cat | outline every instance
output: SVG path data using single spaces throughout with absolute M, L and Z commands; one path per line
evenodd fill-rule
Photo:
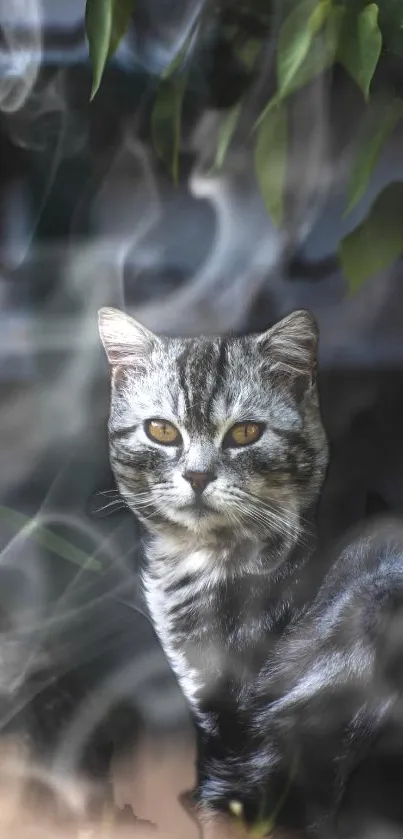
M 203 733 L 201 753 L 207 761 L 218 743 L 232 752 L 242 748 L 244 708 L 260 670 L 267 662 L 268 652 L 304 603 L 298 580 L 315 544 L 314 513 L 328 463 L 328 445 L 321 420 L 316 383 L 317 327 L 310 312 L 296 311 L 262 334 L 241 337 L 180 339 L 157 336 L 122 312 L 107 307 L 99 312 L 99 330 L 110 366 L 111 400 L 109 423 L 110 462 L 121 496 L 144 524 L 146 533 L 143 578 L 145 595 L 156 632 Z
M 110 459 L 120 493 L 145 526 L 144 588 L 151 616 L 162 645 L 199 724 L 198 783 L 193 797 L 201 814 L 229 814 L 234 803 L 248 823 L 268 814 L 270 831 L 274 812 L 281 827 L 334 836 L 330 821 L 336 813 L 352 771 L 374 744 L 394 743 L 400 755 L 402 697 L 400 628 L 403 614 L 403 526 L 391 518 L 378 525 L 376 519 L 335 547 L 327 560 L 319 555 L 323 573 L 315 565 L 315 510 L 328 464 L 328 446 L 321 420 L 315 376 L 317 332 L 313 318 L 305 311 L 295 312 L 262 334 L 243 337 L 179 339 L 156 336 L 121 311 L 102 309 L 98 323 L 111 371 Z

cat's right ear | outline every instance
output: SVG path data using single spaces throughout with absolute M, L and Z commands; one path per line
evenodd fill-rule
M 145 327 L 123 312 L 114 308 L 106 307 L 100 309 L 98 315 L 99 333 L 111 368 L 131 366 L 137 368 L 141 371 L 146 369 L 149 356 L 152 349 L 158 341 L 157 337 Z

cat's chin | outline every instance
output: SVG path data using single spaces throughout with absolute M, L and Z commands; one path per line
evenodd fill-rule
M 183 527 L 187 530 L 197 534 L 209 533 L 228 526 L 228 520 L 224 515 L 214 510 L 210 507 L 204 506 L 188 505 L 188 506 L 170 511 L 165 511 L 168 522 Z

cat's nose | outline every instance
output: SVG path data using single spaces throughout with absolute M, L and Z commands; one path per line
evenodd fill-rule
M 212 481 L 216 480 L 216 476 L 213 472 L 193 471 L 188 471 L 183 474 L 184 479 L 188 481 L 196 494 L 201 494 Z

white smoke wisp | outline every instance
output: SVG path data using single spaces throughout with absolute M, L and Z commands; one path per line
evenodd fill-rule
M 149 715 L 150 703 L 153 707 L 154 721 L 157 725 L 163 705 L 163 714 L 166 721 L 177 722 L 179 703 L 176 689 L 165 690 L 164 695 L 159 697 L 159 701 L 149 688 L 149 684 L 155 676 L 160 664 L 160 656 L 157 650 L 148 651 L 124 667 L 118 672 L 113 672 L 97 689 L 94 693 L 87 696 L 78 708 L 71 721 L 62 732 L 52 765 L 52 775 L 74 774 L 77 770 L 86 745 L 99 724 L 106 718 L 109 710 L 122 698 L 129 696 L 137 696 L 140 710 Z
M 7 121 L 7 132 L 14 146 L 21 148 L 36 155 L 40 167 L 46 157 L 46 166 L 41 194 L 34 207 L 30 201 L 29 186 L 23 176 L 18 179 L 14 178 L 8 186 L 7 200 L 3 202 L 2 210 L 5 228 L 9 235 L 4 236 L 0 246 L 0 254 L 3 264 L 12 270 L 21 267 L 25 261 L 32 259 L 31 249 L 40 219 L 46 206 L 61 163 L 67 158 L 77 156 L 82 152 L 87 141 L 87 125 L 84 118 L 69 106 L 66 90 L 66 72 L 61 68 L 44 84 L 36 85 L 16 113 L 12 114 Z
M 11 394 L 1 412 L 2 436 L 6 445 L 0 488 L 7 492 L 25 480 L 37 459 L 52 448 L 59 451 L 70 443 L 75 447 L 80 435 L 90 431 L 94 418 L 91 405 L 93 385 L 99 371 L 99 363 L 102 356 L 97 329 L 97 310 L 108 301 L 116 305 L 124 305 L 123 269 L 128 249 L 140 242 L 159 217 L 159 201 L 146 153 L 139 143 L 129 153 L 137 156 L 137 190 L 128 177 L 129 189 L 125 191 L 124 177 L 119 178 L 120 155 L 111 179 L 106 181 L 105 189 L 110 185 L 112 191 L 106 191 L 104 205 L 101 196 L 97 206 L 98 224 L 102 228 L 102 206 L 109 206 L 110 229 L 90 244 L 75 241 L 52 249 L 48 246 L 44 254 L 38 249 L 30 255 L 35 267 L 35 256 L 40 270 L 42 258 L 45 265 L 54 264 L 60 278 L 50 304 L 35 316 L 29 315 L 29 327 L 24 345 L 19 339 L 5 348 L 10 357 L 28 353 L 51 362 L 54 372 L 43 378 L 39 387 L 27 386 Z M 24 440 L 24 454 L 21 460 L 14 444 L 17 439 Z M 66 300 L 74 301 L 74 313 L 64 314 Z M 121 230 L 117 222 L 113 231 L 114 217 L 128 228 Z M 143 197 L 137 205 L 134 199 L 138 193 Z M 57 357 L 59 361 L 55 370 L 53 362 Z
M 270 220 L 259 190 L 253 163 L 253 147 L 245 143 L 245 129 L 228 153 L 223 170 L 216 172 L 208 166 L 214 158 L 222 113 L 207 110 L 201 117 L 188 143 L 188 149 L 196 155 L 196 161 L 188 185 L 192 197 L 210 203 L 215 219 L 214 240 L 201 267 L 180 290 L 133 310 L 133 314 L 153 330 L 190 335 L 230 331 L 244 326 L 254 299 L 263 288 L 270 289 L 276 299 L 283 294 L 282 262 L 288 248 L 306 237 L 313 225 L 332 183 L 333 172 L 329 160 L 328 130 L 326 112 L 327 83 L 320 78 L 302 97 L 300 105 L 294 108 L 294 147 L 290 156 L 289 201 L 292 211 L 289 222 L 284 231 L 278 231 Z M 301 155 L 301 148 L 309 145 L 309 154 Z M 313 119 L 306 120 L 307 108 Z
M 190 56 L 196 41 L 205 0 L 193 0 L 176 4 L 166 4 L 150 0 L 147 4 L 142 5 L 139 16 L 140 24 L 138 28 L 133 28 L 127 39 L 127 44 L 130 48 L 130 52 L 125 50 L 126 45 L 123 41 L 121 48 L 121 57 L 130 67 L 134 59 L 142 65 L 147 72 L 158 77 L 164 73 L 182 50 Z
M 51 444 L 76 439 L 79 434 L 90 428 L 93 421 L 92 386 L 99 370 L 99 362 L 102 356 L 97 328 L 97 311 L 108 300 L 118 305 L 123 305 L 123 270 L 128 248 L 138 245 L 159 217 L 159 202 L 145 153 L 139 143 L 133 151 L 139 162 L 137 170 L 137 190 L 143 197 L 141 204 L 136 206 L 132 197 L 137 194 L 132 183 L 133 192 L 126 190 L 123 178 L 119 179 L 119 157 L 114 172 L 116 179 L 111 182 L 112 191 L 105 194 L 106 203 L 114 209 L 109 217 L 111 226 L 107 234 L 86 246 L 73 241 L 67 250 L 62 280 L 55 293 L 55 304 L 66 297 L 75 300 L 75 313 L 63 321 L 58 314 L 44 313 L 40 316 L 36 333 L 37 349 L 50 354 L 60 354 L 61 362 L 55 377 L 47 381 L 41 393 L 41 401 L 46 417 L 45 425 L 40 429 L 37 444 L 43 449 Z M 114 216 L 132 229 L 130 239 L 120 230 L 113 231 Z M 98 215 L 102 211 L 101 196 L 97 208 Z
M 209 201 L 214 210 L 216 228 L 213 245 L 202 266 L 184 288 L 154 303 L 138 307 L 133 313 L 142 322 L 155 331 L 193 335 L 204 333 L 226 332 L 241 326 L 257 292 L 278 263 L 282 252 L 281 238 L 273 230 L 254 188 L 248 188 L 248 172 L 242 171 L 233 178 L 222 175 L 203 176 L 195 171 L 190 182 L 190 190 L 195 197 Z
M 196 334 L 230 330 L 241 326 L 256 294 L 276 267 L 283 251 L 283 240 L 271 225 L 254 181 L 250 159 L 243 153 L 237 155 L 236 165 L 227 172 L 208 175 L 202 172 L 197 162 L 187 186 L 192 197 L 210 205 L 214 219 L 215 232 L 200 268 L 177 290 L 156 295 L 152 301 L 129 306 L 136 317 L 151 329 L 168 333 Z M 109 291 L 103 303 L 120 306 L 126 304 L 123 272 L 128 255 L 132 253 L 138 276 L 131 288 L 135 297 L 136 283 L 141 284 L 143 272 L 152 269 L 165 273 L 163 244 L 158 241 L 158 226 L 172 199 L 168 187 L 161 187 L 166 192 L 159 192 L 151 166 L 151 154 L 127 134 L 126 151 L 142 162 L 144 175 L 139 184 L 131 186 L 126 172 L 123 178 L 117 178 L 116 167 L 109 173 L 96 202 L 97 217 L 100 223 L 98 244 L 92 253 L 97 266 L 108 243 L 114 244 L 115 256 L 114 279 L 109 272 Z M 178 266 L 186 247 L 186 230 L 178 227 Z M 97 273 L 98 289 L 106 290 L 108 284 L 99 280 L 99 271 L 94 264 L 90 272 Z M 178 188 L 175 201 L 186 203 Z M 119 190 L 119 202 L 113 202 L 114 191 Z M 112 202 L 119 209 L 111 214 Z
M 53 73 L 51 77 L 44 82 L 38 84 L 21 106 L 18 113 L 14 114 L 8 121 L 8 130 L 14 144 L 25 149 L 41 153 L 51 150 L 57 162 L 49 163 L 50 177 L 47 185 L 52 186 L 54 172 L 61 159 L 77 156 L 84 150 L 88 138 L 85 120 L 78 115 L 77 111 L 70 107 L 66 90 L 66 68 L 62 68 Z M 45 192 L 38 214 L 45 203 L 48 196 Z
M 320 76 L 300 92 L 289 107 L 287 180 L 284 186 L 287 222 L 283 231 L 277 231 L 269 217 L 262 198 L 254 169 L 252 126 L 265 102 L 257 108 L 256 92 L 252 88 L 250 105 L 241 117 L 222 169 L 218 172 L 211 168 L 220 138 L 219 132 L 223 117 L 223 111 L 208 110 L 202 113 L 189 138 L 183 138 L 183 148 L 195 156 L 196 161 L 188 183 L 189 191 L 195 199 L 209 203 L 215 218 L 214 240 L 201 266 L 178 291 L 133 308 L 133 314 L 153 330 L 171 333 L 193 334 L 224 332 L 245 327 L 254 300 L 262 290 L 269 290 L 276 307 L 281 308 L 281 297 L 286 295 L 282 264 L 287 252 L 304 241 L 313 227 L 344 165 L 344 159 L 335 168 L 331 159 L 328 112 L 329 80 L 324 76 Z M 263 76 L 257 83 L 263 88 Z
M 42 51 L 41 16 L 40 0 L 0 0 L 0 18 L 2 29 L 2 47 L 0 51 L 0 110 L 8 114 L 12 114 L 18 111 L 24 104 L 28 98 L 34 86 L 40 68 Z

